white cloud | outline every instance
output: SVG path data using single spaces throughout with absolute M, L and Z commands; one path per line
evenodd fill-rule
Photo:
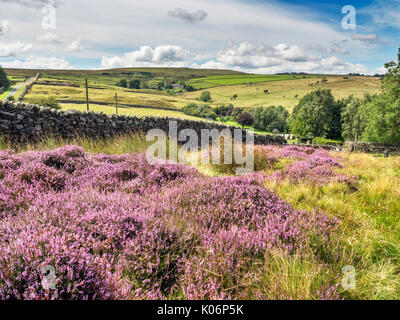
M 142 46 L 139 50 L 126 53 L 122 56 L 107 57 L 103 56 L 101 63 L 102 68 L 126 67 L 141 66 L 160 66 L 164 65 L 171 66 L 184 66 L 186 61 L 190 56 L 190 52 L 179 46 L 169 45 L 164 46 L 159 46 L 154 49 L 148 46 Z
M 50 43 L 56 43 L 60 44 L 65 43 L 65 40 L 60 37 L 60 36 L 50 32 L 45 34 L 44 34 L 38 37 L 37 40 L 40 41 Z
M 227 69 L 231 69 L 254 73 L 275 73 L 291 71 L 296 72 L 343 74 L 351 72 L 356 73 L 367 73 L 367 68 L 363 65 L 346 62 L 334 56 L 324 57 L 320 55 L 316 55 L 309 51 L 296 46 L 284 44 L 279 44 L 275 46 L 245 42 L 237 44 L 231 43 L 227 49 L 218 53 L 214 59 L 201 64 L 192 64 L 193 67 Z
M 400 5 L 400 1 L 398 0 L 386 1 L 388 0 L 377 0 L 364 12 L 371 14 L 373 16 L 375 24 L 386 25 L 398 28 L 400 27 L 400 13 L 398 9 Z
M 383 66 L 376 69 L 376 74 L 386 74 L 388 70 Z
M 326 47 L 323 46 L 318 44 L 314 44 L 307 47 L 307 49 L 314 52 L 318 52 L 324 54 L 339 54 L 344 55 L 348 54 L 348 50 L 344 47 L 343 48 L 343 43 L 346 41 L 342 41 L 340 42 L 335 42 L 331 44 L 330 44 Z
M 6 33 L 10 30 L 10 23 L 6 20 L 0 22 L 0 36 L 4 35 Z
M 190 23 L 193 23 L 205 20 L 208 15 L 206 11 L 200 10 L 197 11 L 192 13 L 188 12 L 188 10 L 179 8 L 176 9 L 168 12 L 168 16 L 174 18 L 178 18 Z
M 32 7 L 36 8 L 43 7 L 46 5 L 51 5 L 58 6 L 60 3 L 60 1 L 56 0 L 0 0 L 0 2 L 4 2 L 11 3 L 28 7 Z
M 379 43 L 380 41 L 380 40 L 376 34 L 353 34 L 351 37 L 351 39 L 355 41 L 359 41 L 363 43 L 368 44 Z
M 13 68 L 34 69 L 73 69 L 69 62 L 62 58 L 50 57 L 31 56 L 23 60 L 18 60 L 6 62 L 2 62 L 2 66 L 8 68 Z
M 16 56 L 21 53 L 24 53 L 32 49 L 32 45 L 26 43 L 17 42 L 8 44 L 0 43 L 0 57 L 6 58 L 8 57 L 12 57 Z
M 66 50 L 68 51 L 75 52 L 79 51 L 83 51 L 84 47 L 83 48 L 82 40 L 80 39 L 79 39 L 72 41 L 72 43 L 68 46 L 67 46 Z
M 65 42 L 65 40 L 61 39 L 61 37 L 55 34 L 51 33 L 47 33 L 47 34 L 42 35 L 37 38 L 38 42 L 39 41 L 50 43 L 56 43 L 61 44 Z

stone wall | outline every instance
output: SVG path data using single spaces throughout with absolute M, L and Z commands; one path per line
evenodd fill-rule
M 360 142 L 346 142 L 344 146 L 344 150 L 352 152 L 360 152 L 374 154 L 383 154 L 387 152 L 390 154 L 395 155 L 400 155 L 400 145 L 392 145 L 376 143 Z
M 39 72 L 29 83 L 25 83 L 25 87 L 24 90 L 18 99 L 20 101 L 22 101 L 24 98 L 26 94 L 28 94 L 32 87 L 39 78 L 40 76 Z
M 106 115 L 101 113 L 87 112 L 81 112 L 74 110 L 63 111 L 57 110 L 53 110 L 35 105 L 18 102 L 14 103 L 5 101 L 0 101 L 0 132 L 7 140 L 15 142 L 21 142 L 34 141 L 49 135 L 67 139 L 77 137 L 90 137 L 95 138 L 99 137 L 106 138 L 122 134 L 131 133 L 147 132 L 152 129 L 160 129 L 167 133 L 169 132 L 169 122 L 172 118 L 156 118 L 152 117 L 142 118 L 127 116 Z M 172 119 L 177 121 L 178 127 L 178 132 L 183 129 L 189 128 L 195 130 L 200 137 L 201 129 L 216 129 L 220 130 L 228 128 L 232 131 L 235 127 L 229 127 L 212 122 L 196 121 L 180 119 Z M 255 134 L 254 139 L 256 144 L 285 144 L 286 140 L 280 136 L 262 135 Z

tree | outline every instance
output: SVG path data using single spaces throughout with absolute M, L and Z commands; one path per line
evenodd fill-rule
M 190 103 L 183 107 L 182 110 L 183 112 L 188 115 L 194 116 L 211 119 L 215 120 L 217 117 L 217 115 L 211 106 L 207 105 L 203 105 L 199 106 L 194 103 Z
M 300 100 L 299 104 L 295 106 L 293 113 L 290 120 L 290 125 L 292 132 L 301 136 L 309 138 L 322 137 L 332 139 L 340 139 L 341 135 L 341 111 L 342 105 L 335 100 L 330 90 L 324 89 L 319 89 L 306 95 Z
M 229 105 L 223 105 L 219 106 L 214 109 L 215 112 L 218 116 L 223 117 L 230 116 L 232 113 L 234 109 L 234 106 L 231 104 L 227 104 Z
M 287 121 L 289 116 L 289 112 L 285 108 L 281 106 L 278 107 L 272 106 L 266 108 L 261 106 L 250 111 L 254 118 L 254 126 L 256 129 L 269 131 L 271 132 L 275 131 L 282 132 L 288 132 L 288 126 Z
M 116 83 L 116 86 L 127 88 L 128 87 L 128 83 L 127 80 L 123 79 L 119 81 Z
M 366 119 L 362 115 L 360 111 L 362 105 L 372 101 L 373 97 L 367 94 L 363 99 L 355 98 L 353 95 L 341 101 L 343 105 L 341 116 L 342 122 L 342 136 L 345 140 L 354 141 L 360 140 L 366 128 Z
M 143 89 L 149 89 L 149 86 L 147 82 L 141 82 L 140 88 Z
M 199 98 L 199 100 L 204 102 L 208 102 L 212 101 L 211 94 L 209 91 L 205 91 L 203 92 L 202 92 Z
M 141 84 L 140 80 L 136 80 L 138 79 L 134 80 L 130 80 L 128 84 L 129 88 L 132 89 L 140 89 L 141 85 Z
M 238 117 L 236 121 L 241 125 L 242 125 L 242 127 L 246 126 L 250 126 L 254 124 L 254 118 L 250 113 L 246 112 L 244 112 Z
M 8 89 L 9 88 L 11 83 L 10 82 L 8 78 L 6 73 L 4 71 L 0 65 L 0 88 Z
M 190 85 L 185 84 L 184 86 L 184 90 L 189 91 L 187 92 L 191 92 L 195 91 L 194 87 Z
M 157 89 L 160 90 L 162 90 L 165 86 L 164 82 L 159 82 L 157 85 Z
M 400 143 L 400 49 L 399 47 L 397 59 L 397 62 L 393 61 L 384 65 L 388 70 L 383 80 L 382 87 L 382 93 L 377 95 L 370 101 L 368 101 L 360 107 L 361 116 L 365 119 L 366 123 L 365 130 L 363 134 L 362 139 L 366 141 L 384 143 Z

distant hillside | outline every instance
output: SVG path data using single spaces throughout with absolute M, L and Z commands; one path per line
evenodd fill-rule
M 219 75 L 245 75 L 246 73 L 230 70 L 208 69 L 175 68 L 123 68 L 100 70 L 56 70 L 34 69 L 21 69 L 3 68 L 9 76 L 33 76 L 38 73 L 50 75 L 69 75 L 78 76 L 89 75 L 106 76 L 108 75 L 113 77 L 124 74 L 145 73 L 150 73 L 158 77 L 173 77 L 182 80 L 186 80 L 203 77 Z

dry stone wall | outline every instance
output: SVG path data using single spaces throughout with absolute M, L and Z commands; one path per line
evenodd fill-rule
M 381 144 L 379 143 L 357 142 L 346 142 L 343 148 L 347 151 L 354 152 L 358 152 L 374 154 L 384 154 L 386 153 L 394 155 L 400 155 L 400 145 Z
M 172 118 L 157 118 L 153 117 L 141 118 L 130 116 L 111 116 L 100 113 L 88 112 L 81 112 L 74 110 L 60 111 L 62 110 L 54 110 L 36 105 L 17 102 L 0 101 L 0 132 L 6 140 L 17 142 L 23 142 L 34 141 L 49 135 L 67 139 L 76 137 L 109 138 L 118 135 L 130 133 L 146 133 L 152 129 L 160 129 L 167 133 L 169 132 L 169 122 Z M 172 119 L 177 121 L 178 131 L 189 128 L 195 130 L 200 137 L 201 129 L 215 129 L 222 130 L 228 128 L 233 132 L 234 127 L 229 127 L 215 123 L 178 119 Z M 287 143 L 284 138 L 277 136 L 255 134 L 254 139 L 256 144 L 274 144 L 279 145 Z

